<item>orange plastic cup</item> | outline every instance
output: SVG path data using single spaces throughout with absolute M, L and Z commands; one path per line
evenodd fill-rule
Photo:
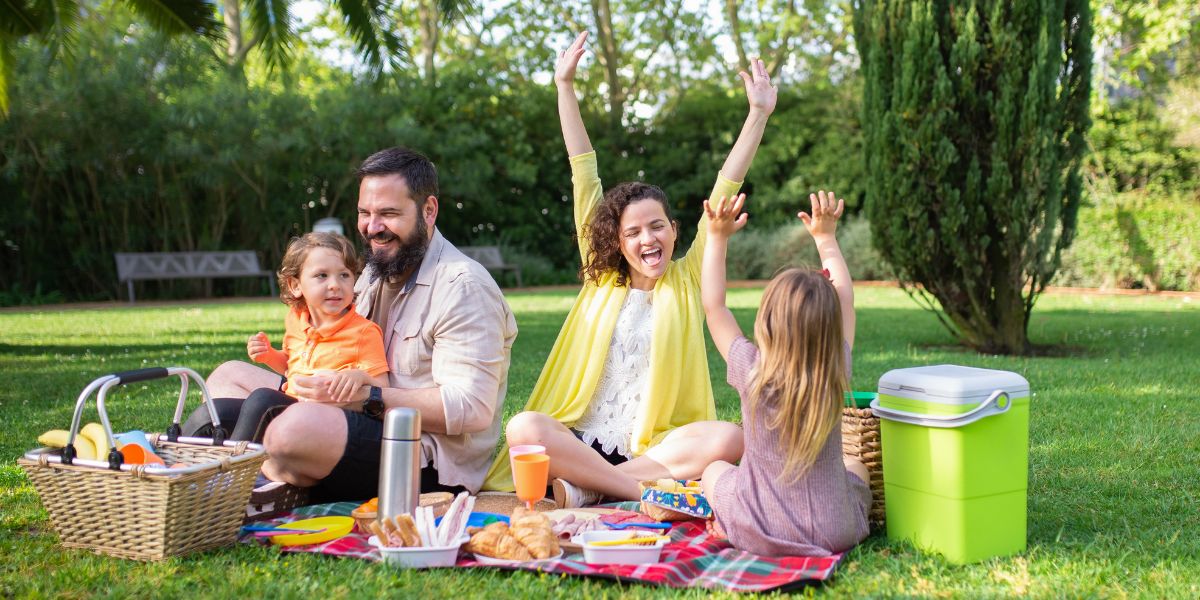
M 544 498 L 548 481 L 549 469 L 549 456 L 542 454 L 524 454 L 511 457 L 514 483 L 517 497 L 526 503 L 527 507 L 532 510 L 534 504 Z
M 147 450 L 139 444 L 135 443 L 130 443 L 119 446 L 119 450 L 124 457 L 124 464 L 140 464 L 165 466 L 164 460 L 156 454 Z

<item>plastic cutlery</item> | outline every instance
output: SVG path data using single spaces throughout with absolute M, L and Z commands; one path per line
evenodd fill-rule
M 669 542 L 670 538 L 666 536 L 644 536 L 618 540 L 590 541 L 586 543 L 587 546 L 600 547 L 630 545 L 651 545 L 656 544 L 661 541 L 664 542 Z
M 321 533 L 327 530 L 323 528 L 321 529 L 312 530 L 296 529 L 278 529 L 262 531 L 257 531 L 253 532 L 254 537 L 258 538 L 285 535 L 300 535 Z
M 622 530 L 630 528 L 639 528 L 666 530 L 671 529 L 672 525 L 669 523 L 605 523 L 610 529 Z

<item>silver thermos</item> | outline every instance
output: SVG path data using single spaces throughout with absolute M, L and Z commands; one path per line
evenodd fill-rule
M 419 505 L 420 471 L 419 463 L 421 450 L 420 442 L 421 428 L 419 411 L 411 408 L 397 407 L 386 411 L 383 419 L 378 498 L 378 513 L 381 518 L 391 518 L 403 514 L 412 514 Z

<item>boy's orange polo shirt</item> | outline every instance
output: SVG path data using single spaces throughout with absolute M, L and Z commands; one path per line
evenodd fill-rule
M 288 357 L 287 377 L 308 376 L 320 370 L 340 371 L 346 369 L 359 369 L 374 377 L 389 371 L 384 349 L 382 333 L 378 325 L 360 315 L 350 306 L 343 316 L 318 328 L 312 325 L 307 307 L 294 306 L 285 319 L 285 333 L 282 350 Z

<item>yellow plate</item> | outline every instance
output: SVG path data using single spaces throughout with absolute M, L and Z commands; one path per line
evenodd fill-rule
M 320 533 L 285 535 L 277 535 L 270 538 L 273 544 L 284 546 L 306 545 L 322 543 L 342 537 L 350 533 L 354 525 L 354 518 L 346 516 L 327 516 L 297 521 L 277 526 L 282 529 L 326 529 Z

